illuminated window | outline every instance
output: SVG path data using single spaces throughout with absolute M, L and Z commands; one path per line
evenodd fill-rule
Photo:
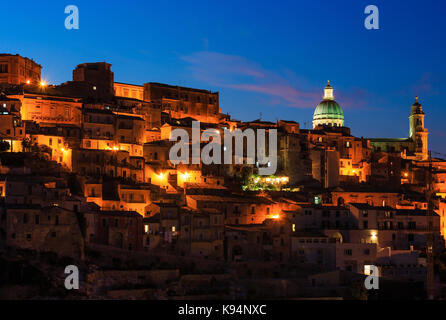
M 366 275 L 370 275 L 371 273 L 371 265 L 364 265 L 364 274 Z

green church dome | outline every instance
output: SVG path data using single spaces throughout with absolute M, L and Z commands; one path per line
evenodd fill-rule
M 325 119 L 344 119 L 343 111 L 337 102 L 333 100 L 322 100 L 317 106 L 314 112 L 313 118 L 314 120 Z
M 327 85 L 324 89 L 324 95 L 323 99 L 317 106 L 314 112 L 313 117 L 313 129 L 320 125 L 329 126 L 344 127 L 344 115 L 342 110 L 338 103 L 334 99 L 333 88 L 328 81 Z

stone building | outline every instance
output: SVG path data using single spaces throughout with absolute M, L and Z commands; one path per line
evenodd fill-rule
M 143 227 L 142 216 L 138 213 L 134 211 L 121 211 L 117 210 L 107 211 L 91 211 L 84 213 L 86 220 L 86 242 L 91 243 L 105 245 L 127 250 L 142 250 L 143 238 Z
M 50 125 L 65 124 L 80 126 L 81 122 L 81 112 L 82 104 L 80 99 L 55 95 L 44 92 L 39 93 L 34 90 L 25 90 L 21 95 L 12 95 L 10 96 L 20 100 L 21 104 L 20 112 L 22 120 L 26 120 L 33 121 L 39 124 L 46 124 Z
M 206 90 L 189 88 L 158 83 L 151 82 L 144 84 L 144 100 L 161 105 L 162 110 L 168 113 L 171 118 L 183 118 L 190 117 L 205 123 L 219 123 L 220 115 L 221 110 L 219 106 L 219 93 Z
M 193 256 L 221 260 L 223 260 L 224 256 L 224 227 L 225 223 L 224 214 L 220 211 L 216 209 L 210 208 L 195 209 L 187 207 L 183 207 L 181 210 L 180 219 L 179 248 L 181 253 Z
M 7 245 L 21 248 L 35 250 L 43 252 L 54 252 L 61 256 L 69 256 L 75 258 L 79 258 L 83 257 L 84 243 L 77 213 L 73 211 L 57 206 L 43 207 L 36 204 L 7 204 L 3 209 L 2 219 L 3 231 Z
M 40 84 L 41 80 L 41 71 L 42 67 L 33 60 L 19 55 L 5 54 L 0 54 L 0 83 L 5 83 L 17 85 L 24 84 Z
M 114 96 L 114 74 L 111 70 L 111 64 L 104 62 L 98 62 L 94 63 L 87 63 L 79 64 L 73 71 L 73 80 L 62 84 L 58 88 L 63 94 L 67 94 L 71 96 L 83 98 L 85 102 L 108 102 L 112 100 Z

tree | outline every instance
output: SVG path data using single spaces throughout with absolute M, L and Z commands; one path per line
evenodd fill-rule
M 4 152 L 10 150 L 11 147 L 9 142 L 7 141 L 2 140 L 1 142 L 0 140 L 0 152 Z

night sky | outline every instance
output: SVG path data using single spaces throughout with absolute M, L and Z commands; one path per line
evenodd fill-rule
M 104 61 L 111 62 L 116 81 L 138 84 L 157 82 L 219 91 L 222 111 L 239 120 L 254 120 L 262 114 L 262 120 L 288 119 L 298 121 L 304 129 L 310 127 L 314 108 L 321 99 L 326 81 L 330 80 L 335 90 L 335 98 L 344 110 L 345 123 L 356 137 L 407 137 L 409 111 L 415 95 L 419 95 L 426 115 L 426 127 L 430 130 L 429 147 L 434 151 L 446 153 L 445 100 L 441 93 L 446 84 L 445 1 L 400 1 L 394 0 L 376 1 L 309 0 L 301 1 L 203 1 L 79 1 L 2 1 L 0 25 L 0 52 L 24 55 L 34 59 L 43 66 L 42 75 L 49 83 L 58 84 L 72 79 L 72 69 L 79 63 Z M 380 17 L 380 30 L 368 30 L 364 28 L 364 8 L 370 4 L 378 5 Z M 80 30 L 65 30 L 65 5 L 77 5 L 80 13 Z

